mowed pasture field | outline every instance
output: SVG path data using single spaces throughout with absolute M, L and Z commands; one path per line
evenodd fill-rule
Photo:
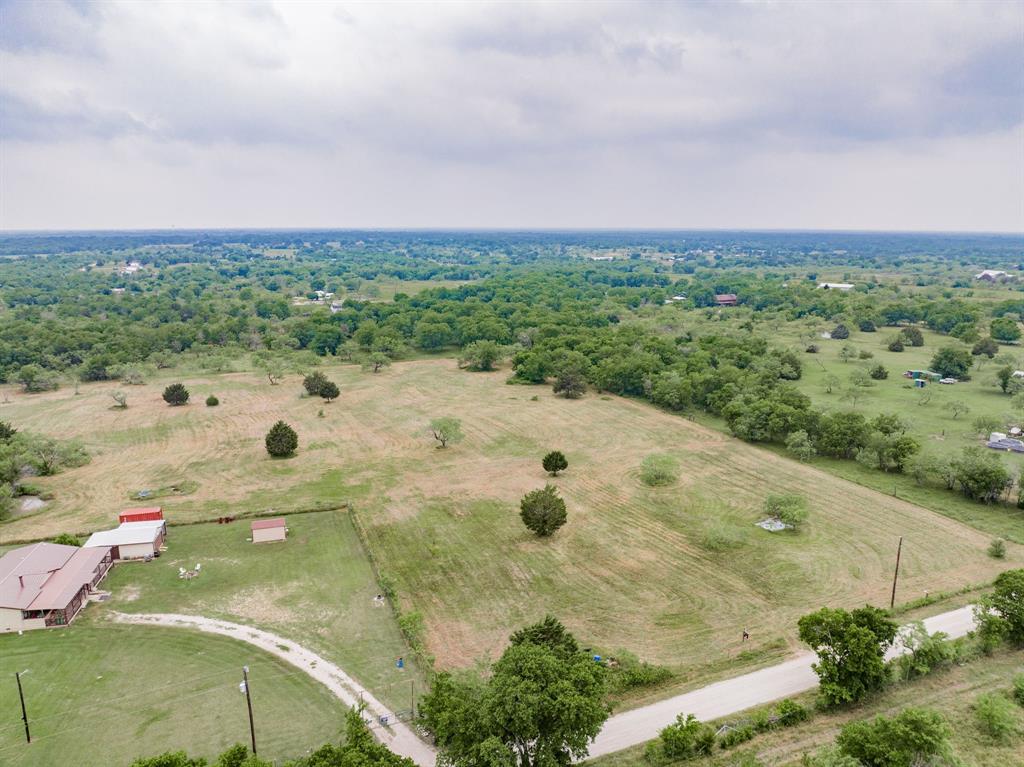
M 323 368 L 343 392 L 333 404 L 301 397 L 298 376 L 272 387 L 255 373 L 185 378 L 196 404 L 171 409 L 158 396 L 170 378 L 132 389 L 129 410 L 109 411 L 109 386 L 95 385 L 31 397 L 14 393 L 0 412 L 17 426 L 85 440 L 95 457 L 89 465 L 44 481 L 56 496 L 51 508 L 0 526 L 5 540 L 109 525 L 133 489 L 190 481 L 197 484 L 191 495 L 160 499 L 172 521 L 352 502 L 380 566 L 396 584 L 404 608 L 424 614 L 428 646 L 442 667 L 459 666 L 500 650 L 512 629 L 549 613 L 560 616 L 585 643 L 608 653 L 624 648 L 690 676 L 695 669 L 762 662 L 796 648 L 796 618 L 822 605 L 887 604 L 897 539 L 905 535 L 899 600 L 988 581 L 1001 570 L 1024 562 L 1020 547 L 1011 546 L 1004 562 L 986 557 L 987 534 L 635 401 L 590 393 L 579 401 L 558 400 L 547 387 L 505 386 L 508 371 L 469 373 L 447 358 L 401 363 L 375 376 L 348 365 Z M 537 540 L 522 527 L 517 508 L 522 495 L 551 481 L 569 504 L 569 523 L 551 539 Z M 800 535 L 767 533 L 756 527 L 763 498 L 769 492 L 801 492 L 811 500 L 811 520 Z M 299 453 L 290 460 L 270 460 L 261 443 L 266 429 L 280 417 L 293 424 L 300 435 Z M 679 483 L 652 489 L 639 482 L 639 462 L 651 453 L 669 453 L 681 463 Z M 439 451 L 426 429 L 430 418 L 447 415 L 462 418 L 466 441 Z M 571 468 L 556 480 L 546 477 L 539 460 L 551 448 L 565 451 Z M 216 409 L 200 404 L 210 391 L 222 398 Z M 741 645 L 744 628 L 753 638 Z
M 245 696 L 239 690 L 243 665 L 249 665 L 257 746 L 262 758 L 281 759 L 305 753 L 312 746 L 341 740 L 345 707 L 324 687 L 282 660 L 235 640 L 183 630 L 144 627 L 99 625 L 90 614 L 94 605 L 69 629 L 0 636 L 0 764 L 10 767 L 50 767 L 55 764 L 94 767 L 129 764 L 134 758 L 185 748 L 191 755 L 212 758 L 233 744 L 250 742 Z M 23 683 L 33 742 L 26 746 L 14 673 L 27 670 Z

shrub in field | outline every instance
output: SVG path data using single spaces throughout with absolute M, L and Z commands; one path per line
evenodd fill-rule
M 559 451 L 550 451 L 542 460 L 542 468 L 553 476 L 557 476 L 559 472 L 568 468 L 568 463 L 563 453 Z
M 190 395 L 185 386 L 181 383 L 175 383 L 166 387 L 163 393 L 162 397 L 164 401 L 173 406 L 180 406 L 187 403 Z
M 888 342 L 887 349 L 891 352 L 903 352 L 905 347 L 902 341 L 898 337 L 892 339 Z
M 871 359 L 875 356 L 872 351 L 863 349 L 858 352 L 858 359 L 865 360 Z
M 1001 694 L 992 692 L 981 695 L 976 698 L 973 706 L 976 724 L 983 733 L 994 740 L 1002 742 L 1008 741 L 1013 735 L 1017 734 L 1016 712 L 1012 703 Z
M 885 380 L 888 376 L 888 371 L 883 365 L 879 364 L 872 368 L 869 373 L 870 377 L 875 380 Z
M 641 480 L 648 486 L 663 486 L 671 484 L 677 481 L 679 472 L 678 462 L 670 456 L 662 454 L 653 454 L 644 458 L 641 464 L 640 475 Z
M 219 405 L 219 400 L 216 396 L 211 394 L 206 398 L 205 403 L 208 407 L 214 407 Z
M 608 682 L 610 691 L 615 692 L 621 692 L 642 687 L 653 686 L 667 681 L 673 677 L 672 671 L 666 667 L 642 661 L 634 654 L 625 650 L 620 650 L 615 655 L 615 664 L 609 668 Z
M 863 332 L 876 332 L 876 327 L 875 323 L 871 320 L 863 320 L 859 322 L 858 328 Z
M 672 760 L 688 759 L 710 754 L 714 748 L 716 737 L 714 728 L 697 720 L 692 714 L 684 715 L 679 713 L 676 722 L 661 730 L 658 740 L 650 743 L 644 756 L 653 761 L 660 756 Z
M 474 371 L 489 371 L 494 369 L 495 364 L 501 361 L 505 352 L 499 344 L 491 340 L 475 340 L 464 347 L 459 357 L 459 365 Z
M 1006 551 L 1005 542 L 1000 538 L 995 538 L 990 544 L 987 550 L 988 555 L 993 558 L 1000 559 L 1004 559 L 1006 555 Z
M 52 543 L 60 545 L 73 546 L 77 547 L 81 545 L 80 540 L 75 536 L 68 533 L 61 533 L 52 539 Z
M 1024 592 L 1024 569 L 1006 570 L 995 579 L 993 592 L 981 598 L 975 609 L 975 617 L 978 624 L 978 633 L 981 637 L 983 644 L 990 648 L 1005 639 L 1016 645 L 1024 645 L 1024 601 L 1021 597 Z
M 540 537 L 550 536 L 566 522 L 567 514 L 565 502 L 558 496 L 557 489 L 551 485 L 547 485 L 542 489 L 531 491 L 522 498 L 520 506 L 522 519 L 525 526 Z
M 315 396 L 319 394 L 322 386 L 329 381 L 322 372 L 314 371 L 303 378 L 303 386 L 306 392 L 310 396 Z
M 718 744 L 723 749 L 728 749 L 734 747 L 750 740 L 758 733 L 755 727 L 750 725 L 745 726 L 728 730 L 718 738 Z
M 810 717 L 810 713 L 804 706 L 797 702 L 790 699 L 784 699 L 775 704 L 775 712 L 781 726 L 787 727 L 804 722 Z
M 767 516 L 775 518 L 796 530 L 800 528 L 807 519 L 809 515 L 806 498 L 797 494 L 773 494 L 766 497 L 763 507 L 764 512 Z
M 900 332 L 900 335 L 904 342 L 916 347 L 920 347 L 924 345 L 924 340 L 923 335 L 920 329 L 916 327 L 911 326 L 903 328 Z
M 832 339 L 843 340 L 849 338 L 850 333 L 848 328 L 843 324 L 839 324 L 831 331 L 830 335 Z
M 930 764 L 935 759 L 950 755 L 949 739 L 950 729 L 938 712 L 922 708 L 908 708 L 891 718 L 880 715 L 869 721 L 852 722 L 843 727 L 836 741 L 841 752 L 856 759 L 867 767 L 913 767 L 920 764 Z
M 809 344 L 805 349 L 806 353 L 814 354 L 819 352 L 819 346 L 816 344 Z
M 1013 681 L 1013 695 L 1014 699 L 1019 705 L 1024 706 L 1024 674 L 1018 674 Z
M 294 454 L 298 444 L 298 437 L 296 431 L 289 425 L 283 421 L 278 421 L 271 428 L 264 439 L 267 452 L 274 457 L 286 457 Z

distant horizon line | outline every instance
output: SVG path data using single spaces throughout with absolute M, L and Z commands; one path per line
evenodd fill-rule
M 351 227 L 339 226 L 249 227 L 241 226 L 173 227 L 55 229 L 12 229 L 0 228 L 0 237 L 31 235 L 84 235 L 110 233 L 144 234 L 222 232 L 296 233 L 303 232 L 372 232 L 427 233 L 459 232 L 472 233 L 649 233 L 725 233 L 730 232 L 780 234 L 848 234 L 929 235 L 945 236 L 956 235 L 1014 237 L 1024 237 L 1024 230 L 935 230 L 913 229 L 843 229 L 813 228 L 675 227 L 431 227 Z

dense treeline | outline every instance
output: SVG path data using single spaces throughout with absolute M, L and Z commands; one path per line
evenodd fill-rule
M 742 305 L 761 312 L 776 312 L 784 319 L 845 317 L 864 329 L 917 322 L 972 343 L 985 334 L 979 305 L 950 298 L 899 292 L 898 287 L 867 282 L 850 292 L 818 290 L 812 274 L 707 269 L 687 260 L 668 263 L 644 258 L 597 263 L 562 256 L 534 246 L 483 254 L 441 249 L 429 257 L 369 248 L 351 252 L 334 245 L 306 253 L 264 256 L 240 245 L 204 249 L 161 246 L 135 251 L 130 259 L 142 265 L 138 271 L 122 273 L 126 261 L 81 254 L 9 261 L 0 268 L 0 299 L 4 307 L 0 337 L 0 380 L 11 381 L 26 364 L 67 373 L 88 381 L 115 376 L 117 367 L 145 361 L 155 355 L 213 348 L 309 350 L 321 355 L 336 354 L 350 339 L 369 349 L 377 332 L 419 349 L 430 350 L 486 339 L 507 345 L 543 327 L 567 328 L 613 324 L 633 311 L 684 295 L 683 307 L 710 307 L 716 293 L 736 292 Z M 474 280 L 467 286 L 431 290 L 411 298 L 398 293 L 393 303 L 374 302 L 375 279 L 402 280 Z M 345 296 L 344 309 L 333 314 L 325 307 L 297 306 L 318 291 Z M 1009 301 L 994 305 L 991 315 L 1020 314 L 1022 301 Z

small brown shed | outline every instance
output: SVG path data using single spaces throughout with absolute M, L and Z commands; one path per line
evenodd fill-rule
M 287 531 L 286 522 L 283 517 L 276 518 L 255 520 L 251 524 L 252 539 L 253 543 L 260 543 L 286 540 Z

